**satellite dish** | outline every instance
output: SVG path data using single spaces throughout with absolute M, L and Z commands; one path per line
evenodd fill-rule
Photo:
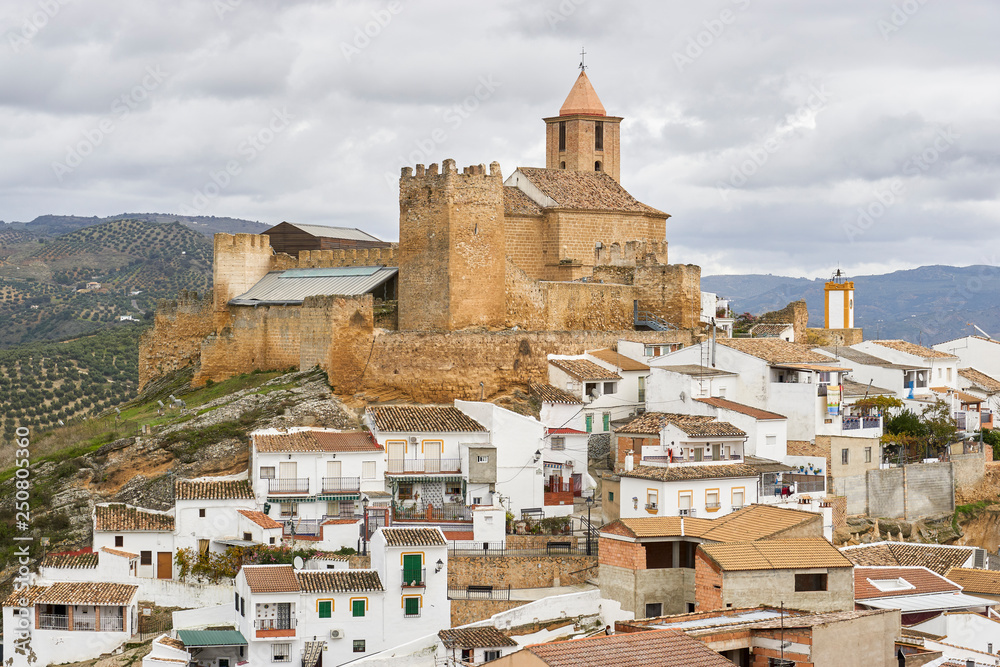
M 302 569 L 304 565 L 303 560 L 300 556 L 296 556 L 293 560 L 293 567 L 298 570 Z

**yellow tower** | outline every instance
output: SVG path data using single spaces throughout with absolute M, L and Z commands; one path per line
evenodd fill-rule
M 825 283 L 825 329 L 847 329 L 854 328 L 854 281 L 846 281 L 842 272 L 839 268 L 831 280 Z
M 561 108 L 558 116 L 543 119 L 546 124 L 546 167 L 550 169 L 561 169 L 586 172 L 605 172 L 620 183 L 620 127 L 621 117 L 608 116 L 585 72 L 582 68 L 579 76 Z

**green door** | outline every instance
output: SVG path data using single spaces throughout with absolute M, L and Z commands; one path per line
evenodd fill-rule
M 422 562 L 422 556 L 418 554 L 413 555 L 403 555 L 403 585 L 423 585 Z
M 585 418 L 586 428 L 586 433 L 591 433 L 593 429 L 593 414 L 586 414 Z

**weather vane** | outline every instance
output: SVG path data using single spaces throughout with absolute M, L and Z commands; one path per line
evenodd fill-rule
M 584 47 L 582 47 L 581 50 L 581 61 L 579 65 L 581 71 L 585 71 L 586 70 L 585 59 L 586 52 Z

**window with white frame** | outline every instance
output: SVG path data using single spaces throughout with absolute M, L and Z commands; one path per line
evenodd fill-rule
M 658 491 L 654 489 L 647 489 L 647 496 L 646 509 L 655 510 L 658 506 Z
M 376 479 L 376 461 L 362 461 L 362 478 L 367 480 Z
M 831 378 L 831 372 L 818 372 L 818 384 L 830 384 Z
M 489 463 L 490 459 L 491 458 L 487 455 L 477 455 L 477 462 L 480 463 Z
M 484 662 L 487 662 L 500 659 L 501 655 L 501 651 L 496 649 L 485 649 L 484 652 Z
M 291 662 L 291 643 L 276 643 L 271 645 L 272 651 L 272 662 Z
M 260 469 L 260 479 L 275 479 L 275 466 L 262 466 Z
M 554 451 L 560 451 L 565 450 L 565 437 L 561 436 L 554 436 L 550 438 L 551 449 Z
M 776 446 L 777 440 L 777 435 L 765 435 L 765 442 L 766 446 L 771 447 Z
M 284 502 L 280 504 L 280 516 L 285 518 L 297 516 L 297 503 L 291 502 Z
M 719 489 L 707 489 L 705 499 L 706 509 L 711 510 L 716 510 L 720 508 L 721 504 L 719 498 L 720 496 Z
M 738 509 L 743 507 L 745 503 L 745 493 L 743 488 L 734 488 L 732 491 L 732 505 L 734 509 Z

